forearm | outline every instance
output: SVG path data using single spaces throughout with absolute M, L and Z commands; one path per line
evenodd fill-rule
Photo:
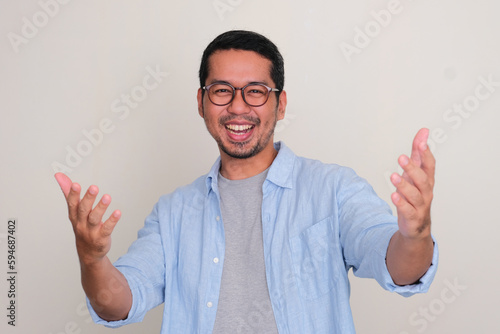
M 434 244 L 430 234 L 424 237 L 416 239 L 411 239 L 405 238 L 398 230 L 392 237 L 389 244 L 387 252 L 386 261 L 388 270 L 395 284 L 400 285 L 407 285 L 415 283 L 425 274 L 432 263 Z
M 83 288 L 92 306 L 98 315 L 103 319 L 107 321 L 114 321 L 126 319 L 131 308 L 132 304 L 132 295 L 128 283 L 122 273 L 112 265 L 112 264 L 106 255 L 103 259 L 96 263 L 90 264 L 86 264 L 81 260 L 81 276 Z
M 67 201 L 69 216 L 75 235 L 77 253 L 80 261 L 82 286 L 93 308 L 102 319 L 110 321 L 126 319 L 132 305 L 132 296 L 129 285 L 125 278 L 112 264 L 106 255 L 111 247 L 111 234 L 121 216 L 121 212 L 116 209 L 104 223 L 102 218 L 112 200 L 108 194 L 103 195 L 100 201 L 93 207 L 99 191 L 97 186 L 91 185 L 80 201 L 81 186 L 77 183 L 73 183 L 70 178 L 62 173 L 56 173 L 55 176 Z

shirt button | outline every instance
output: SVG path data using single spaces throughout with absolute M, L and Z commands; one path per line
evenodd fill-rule
M 218 221 L 220 221 L 220 216 L 217 216 L 216 219 Z
M 213 303 L 212 302 L 208 302 L 207 305 L 207 307 L 211 308 L 213 305 Z
M 213 262 L 217 264 L 219 262 L 219 258 L 215 257 L 213 260 Z

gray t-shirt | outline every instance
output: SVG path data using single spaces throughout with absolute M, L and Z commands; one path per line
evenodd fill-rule
M 220 334 L 251 333 L 268 334 L 278 334 L 269 295 L 266 278 L 263 248 L 263 238 L 261 213 L 262 199 L 262 186 L 267 174 L 267 170 L 257 175 L 243 180 L 229 180 L 220 175 L 218 184 L 221 198 L 221 211 L 225 234 L 225 255 L 217 313 L 213 333 Z

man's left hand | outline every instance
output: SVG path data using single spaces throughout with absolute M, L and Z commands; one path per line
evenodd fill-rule
M 416 135 L 413 141 L 411 156 L 401 155 L 398 160 L 399 165 L 403 168 L 404 172 L 402 175 L 395 173 L 391 174 L 391 181 L 397 189 L 391 196 L 392 201 L 397 209 L 399 230 L 402 236 L 409 239 L 416 239 L 429 238 L 431 221 L 430 214 L 431 203 L 433 198 L 433 194 L 435 167 L 435 159 L 428 147 L 427 141 L 430 130 L 423 128 Z

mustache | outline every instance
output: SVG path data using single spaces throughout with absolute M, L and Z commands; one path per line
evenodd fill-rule
M 231 115 L 226 115 L 219 118 L 219 124 L 223 126 L 226 123 L 232 121 L 239 121 L 244 120 L 255 124 L 256 125 L 260 125 L 261 121 L 259 118 L 254 117 L 246 115 L 237 116 Z

